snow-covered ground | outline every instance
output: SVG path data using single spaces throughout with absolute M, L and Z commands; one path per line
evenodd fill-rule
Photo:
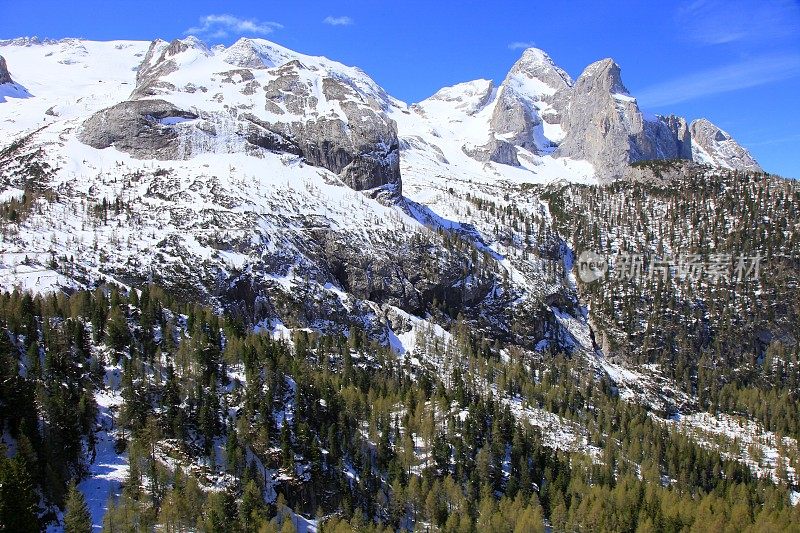
M 120 494 L 122 483 L 126 480 L 129 470 L 126 453 L 120 454 L 116 453 L 115 448 L 118 433 L 115 427 L 115 420 L 123 401 L 119 391 L 121 367 L 107 367 L 106 372 L 105 388 L 97 391 L 95 397 L 98 407 L 98 421 L 99 429 L 96 434 L 96 453 L 89 466 L 89 476 L 77 486 L 83 492 L 92 517 L 93 529 L 97 531 L 102 530 L 103 518 L 108 508 L 109 499 Z
M 800 449 L 796 440 L 784 435 L 778 443 L 778 435 L 761 427 L 761 425 L 745 418 L 720 413 L 712 415 L 703 411 L 688 415 L 676 415 L 668 423 L 678 430 L 691 436 L 702 445 L 717 449 L 727 458 L 741 461 L 747 464 L 756 476 L 767 476 L 777 483 L 781 481 L 778 471 L 781 462 L 785 470 L 785 480 L 794 485 L 800 483 L 797 473 L 790 463 L 790 457 L 800 458 Z

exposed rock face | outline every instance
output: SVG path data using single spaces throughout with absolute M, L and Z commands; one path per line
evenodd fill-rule
M 490 161 L 502 164 L 514 166 L 519 166 L 519 160 L 517 156 L 517 151 L 515 146 L 509 142 L 504 140 L 495 138 L 490 140 L 487 144 L 478 147 L 468 146 L 461 147 L 464 153 L 476 160 L 485 162 Z
M 692 122 L 690 127 L 693 155 L 694 160 L 714 166 L 736 170 L 763 171 L 761 167 L 748 151 L 742 147 L 727 133 L 706 119 L 702 118 Z
M 566 93 L 569 89 L 572 81 L 564 71 L 556 66 L 550 57 L 541 50 L 530 48 L 525 51 L 520 59 L 512 67 L 498 92 L 497 100 L 490 123 L 490 130 L 493 136 L 536 153 L 548 152 L 553 143 L 560 141 L 560 135 L 545 131 L 543 121 L 549 124 L 560 124 L 563 110 L 566 106 Z M 486 146 L 491 151 L 493 146 Z
M 674 140 L 678 159 L 692 160 L 692 139 L 688 124 L 684 118 L 674 115 L 667 116 L 659 116 L 659 120 L 665 124 L 669 130 Z
M 504 85 L 499 94 L 490 123 L 490 128 L 492 135 L 514 145 L 523 147 L 534 153 L 538 152 L 534 131 L 536 127 L 541 125 L 541 120 L 534 109 L 510 88 Z
M 513 88 L 518 93 L 526 95 L 526 100 L 532 102 L 542 120 L 550 124 L 560 124 L 562 114 L 568 103 L 568 92 L 573 83 L 571 77 L 554 63 L 552 59 L 544 51 L 529 47 L 512 67 L 504 81 L 503 85 Z
M 179 134 L 169 123 L 185 119 L 195 119 L 199 116 L 192 112 L 180 109 L 165 100 L 139 100 L 137 101 L 125 101 L 97 113 L 85 121 L 78 137 L 82 142 L 95 148 L 101 149 L 113 146 L 138 158 L 147 158 L 163 160 L 177 159 L 180 140 Z
M 359 249 L 337 239 L 329 231 L 315 235 L 316 241 L 322 243 L 322 254 L 329 273 L 344 290 L 360 299 L 369 300 L 395 306 L 413 314 L 424 314 L 430 311 L 430 304 L 435 300 L 451 305 L 457 305 L 470 308 L 483 305 L 495 279 L 478 276 L 463 256 L 433 247 L 404 247 L 400 250 L 385 250 L 385 255 L 365 256 Z
M 265 113 L 251 105 L 224 105 L 224 92 L 221 88 L 209 98 L 212 102 L 208 109 L 188 111 L 169 103 L 170 95 L 183 91 L 194 94 L 196 86 L 176 87 L 175 77 L 183 65 L 205 60 L 213 55 L 201 42 L 191 38 L 167 43 L 159 40 L 152 43 L 137 73 L 137 85 L 130 100 L 99 112 L 84 123 L 81 141 L 101 149 L 113 145 L 137 158 L 183 159 L 208 150 L 247 151 L 262 149 L 291 153 L 303 157 L 309 164 L 325 168 L 337 174 L 350 187 L 356 190 L 386 189 L 396 196 L 402 193 L 399 160 L 399 145 L 396 124 L 383 113 L 386 104 L 382 90 L 369 93 L 347 76 L 329 75 L 315 67 L 307 67 L 298 59 L 289 60 L 284 50 L 242 39 L 222 55 L 238 68 L 216 73 L 207 83 L 241 86 L 240 93 L 258 100 Z M 188 124 L 183 119 L 202 119 Z M 254 72 L 263 72 L 257 81 Z M 277 67 L 276 61 L 287 60 Z
M 619 66 L 612 59 L 605 59 L 588 66 L 574 85 L 563 125 L 566 132 L 565 140 L 558 148 L 556 155 L 589 160 L 595 167 L 598 178 L 602 181 L 610 181 L 623 177 L 628 165 L 633 162 L 652 159 L 674 159 L 678 157 L 678 146 L 669 126 L 662 121 L 646 121 L 633 98 L 622 83 Z
M 349 115 L 354 126 L 349 127 L 343 120 L 322 118 L 317 121 L 267 124 L 267 130 L 277 133 L 299 148 L 299 152 L 310 164 L 325 168 L 339 175 L 346 184 L 356 190 L 366 190 L 392 184 L 400 191 L 399 145 L 395 124 L 382 119 L 376 114 L 362 111 Z
M 263 129 L 265 137 L 251 136 L 249 141 L 260 146 L 280 150 L 286 149 L 282 145 L 287 144 L 293 148 L 287 150 L 302 156 L 311 164 L 325 168 L 337 174 L 347 185 L 356 190 L 366 190 L 391 185 L 399 195 L 401 190 L 399 147 L 396 124 L 380 111 L 381 104 L 373 99 L 361 99 L 355 89 L 344 81 L 330 77 L 322 78 L 322 91 L 327 102 L 336 102 L 345 116 L 319 115 L 315 111 L 319 101 L 312 88 L 302 81 L 300 73 L 305 67 L 296 60 L 278 68 L 279 76 L 264 88 L 268 108 L 304 118 L 282 121 L 250 120 Z M 279 146 L 273 143 L 279 139 Z
M 629 161 L 632 141 L 638 136 L 643 138 L 644 128 L 644 121 L 633 98 L 631 98 L 621 81 L 619 66 L 609 58 L 592 64 L 582 73 L 572 90 L 570 106 L 564 118 L 564 126 L 567 131 L 567 136 L 556 152 L 558 156 L 587 159 L 594 165 L 597 172 L 608 179 L 620 178 Z
M 8 70 L 6 60 L 0 55 L 0 84 L 13 83 L 13 81 Z

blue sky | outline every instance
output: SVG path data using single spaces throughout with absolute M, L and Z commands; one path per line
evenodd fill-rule
M 211 43 L 231 43 L 242 35 L 264 37 L 301 52 L 328 57 L 360 67 L 397 98 L 410 102 L 425 98 L 443 86 L 478 78 L 501 80 L 526 45 L 540 47 L 575 78 L 588 63 L 611 56 L 620 64 L 625 84 L 647 112 L 680 114 L 690 119 L 706 116 L 747 146 L 767 171 L 800 179 L 800 4 L 797 0 L 753 1 L 727 0 L 598 2 L 476 1 L 423 2 L 410 0 L 399 2 L 241 1 L 237 2 L 124 0 L 19 1 L 0 0 L 0 38 L 34 35 L 55 38 L 73 36 L 94 39 L 170 39 L 193 33 Z

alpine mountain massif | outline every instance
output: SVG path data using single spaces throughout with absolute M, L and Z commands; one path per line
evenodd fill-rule
M 542 50 L 527 48 L 502 81 L 474 80 L 443 88 L 422 102 L 407 104 L 391 96 L 362 70 L 321 57 L 304 55 L 259 38 L 211 47 L 190 36 L 169 42 L 16 39 L 0 42 L 0 286 L 0 355 L 3 359 L 0 411 L 5 449 L 0 485 L 32 496 L 23 507 L 0 508 L 0 517 L 30 514 L 32 527 L 60 527 L 84 513 L 96 527 L 183 530 L 420 530 L 469 531 L 606 530 L 766 530 L 798 527 L 800 398 L 800 186 L 766 173 L 746 149 L 709 120 L 648 115 L 623 83 L 620 66 L 609 58 L 592 63 L 574 80 Z

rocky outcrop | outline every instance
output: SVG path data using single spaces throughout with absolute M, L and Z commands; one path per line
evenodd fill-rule
M 381 118 L 376 114 L 363 111 L 352 114 L 351 128 L 342 120 L 323 117 L 316 121 L 261 123 L 269 139 L 281 139 L 291 148 L 286 151 L 303 156 L 309 164 L 325 168 L 337 174 L 350 187 L 356 190 L 367 190 L 393 184 L 399 195 L 401 185 L 399 161 L 399 143 L 394 123 Z M 264 139 L 256 137 L 252 142 L 263 146 Z
M 684 118 L 674 115 L 667 116 L 658 116 L 659 120 L 666 125 L 670 133 L 671 139 L 675 144 L 676 159 L 692 160 L 692 139 L 688 124 Z
M 490 140 L 486 145 L 476 147 L 467 145 L 462 147 L 464 153 L 476 160 L 484 162 L 492 161 L 501 164 L 515 166 L 519 166 L 516 147 L 508 141 L 494 138 Z
M 0 85 L 8 83 L 14 83 L 8 70 L 6 61 L 4 57 L 0 55 Z
M 535 128 L 541 125 L 541 120 L 533 107 L 511 89 L 505 85 L 500 91 L 490 123 L 490 130 L 492 135 L 508 143 L 525 148 L 534 153 L 539 153 L 535 137 Z
M 571 89 L 570 103 L 562 125 L 566 131 L 566 138 L 555 153 L 560 156 L 587 160 L 593 164 L 599 181 L 610 181 L 624 177 L 628 165 L 634 162 L 653 159 L 676 159 L 679 155 L 679 146 L 669 125 L 661 120 L 647 121 L 640 111 L 635 98 L 631 96 L 623 84 L 619 67 L 612 59 L 605 59 L 588 66 Z
M 140 100 L 136 101 L 125 101 L 97 113 L 85 121 L 79 136 L 80 141 L 99 150 L 113 146 L 137 158 L 166 160 L 179 159 L 180 136 L 176 129 L 171 127 L 172 123 L 182 120 L 199 118 L 197 114 L 181 109 L 164 100 Z
M 706 119 L 702 118 L 692 122 L 690 128 L 693 156 L 693 160 L 713 166 L 735 170 L 744 170 L 762 172 L 762 168 L 747 150 L 741 146 L 727 133 Z

